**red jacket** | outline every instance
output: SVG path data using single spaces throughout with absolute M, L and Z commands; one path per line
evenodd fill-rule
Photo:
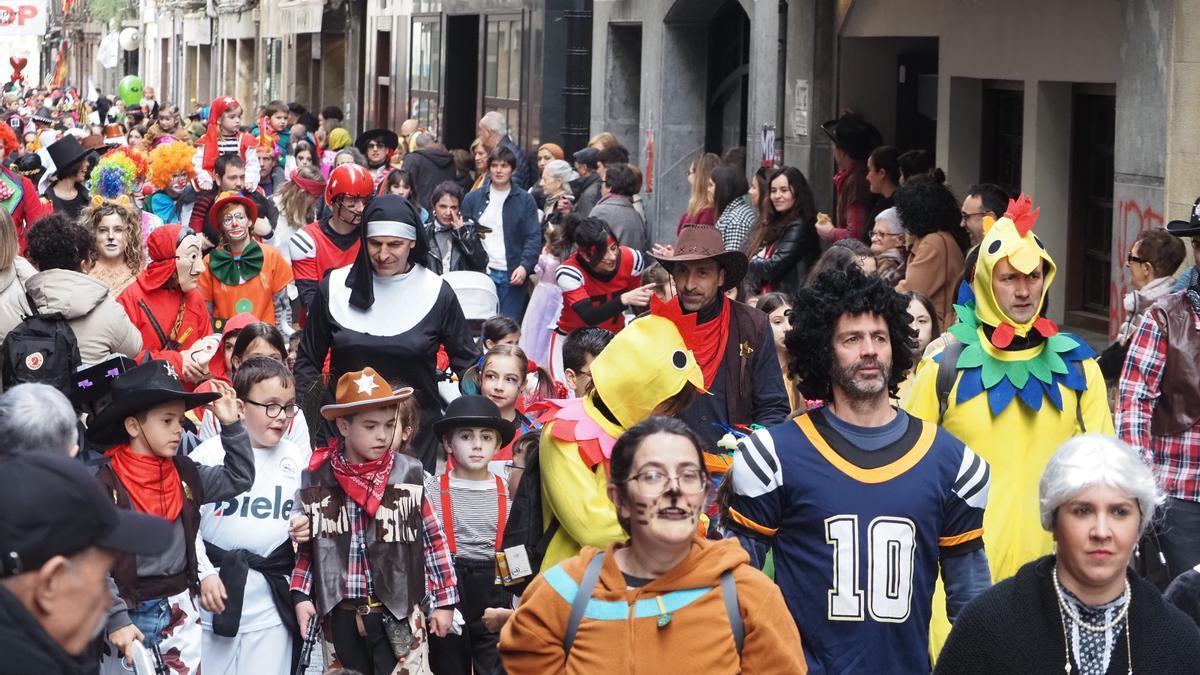
M 29 179 L 0 166 L 0 194 L 10 194 L 7 198 L 0 199 L 0 203 L 10 214 L 15 223 L 18 236 L 20 255 L 24 256 L 26 252 L 26 231 L 33 223 L 52 212 L 52 206 L 47 202 L 43 202 L 39 197 L 35 186 Z
M 117 300 L 124 308 L 133 324 L 141 332 L 144 349 L 138 360 L 154 359 L 167 361 L 181 374 L 183 369 L 182 352 L 188 349 L 199 339 L 211 333 L 211 319 L 202 295 L 196 290 L 183 294 L 179 290 L 157 289 L 146 289 L 143 285 L 143 280 L 139 278 L 119 295 Z M 179 345 L 174 349 L 166 349 L 147 313 L 148 308 L 162 332 L 169 338 L 173 338 Z M 177 331 L 173 330 L 182 304 L 184 309 L 183 318 Z

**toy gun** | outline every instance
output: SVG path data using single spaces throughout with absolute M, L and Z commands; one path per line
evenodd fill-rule
M 309 618 L 307 626 L 306 636 L 300 654 L 300 656 L 295 675 L 302 675 L 307 671 L 311 658 L 313 649 L 317 639 L 317 615 L 315 614 Z
M 157 644 L 146 647 L 141 641 L 136 641 L 131 644 L 131 657 L 136 675 L 170 675 L 169 671 L 163 661 L 159 648 Z

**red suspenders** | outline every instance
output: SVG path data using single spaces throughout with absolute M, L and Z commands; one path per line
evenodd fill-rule
M 441 507 L 444 533 L 451 555 L 457 554 L 456 541 L 454 531 L 451 496 L 450 491 L 450 473 L 445 473 L 440 477 Z M 502 551 L 502 540 L 506 524 L 507 512 L 507 500 L 504 481 L 498 476 L 493 476 L 496 482 L 498 509 L 497 534 L 495 545 L 496 552 Z

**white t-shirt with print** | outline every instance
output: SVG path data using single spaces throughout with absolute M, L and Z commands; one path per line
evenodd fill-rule
M 254 483 L 249 491 L 219 503 L 202 505 L 200 509 L 201 521 L 198 539 L 206 540 L 226 550 L 241 549 L 266 557 L 289 538 L 288 526 L 294 500 L 301 483 L 301 473 L 307 466 L 312 452 L 285 439 L 273 448 L 253 448 L 255 467 Z M 240 631 L 258 630 L 282 624 L 268 585 L 260 572 L 251 569 L 247 574 Z M 188 456 L 194 461 L 207 467 L 223 464 L 225 453 L 219 436 L 205 441 Z M 198 544 L 197 550 L 200 579 L 217 572 Z M 201 625 L 211 626 L 212 614 L 201 609 Z
M 504 240 L 502 208 L 512 189 L 504 190 L 498 190 L 493 187 L 489 187 L 489 201 L 484 211 L 479 218 L 479 223 L 491 229 L 482 239 L 483 246 L 488 255 L 488 270 L 507 271 L 508 265 Z

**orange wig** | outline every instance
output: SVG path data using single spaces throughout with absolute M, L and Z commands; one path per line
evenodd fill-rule
M 159 189 L 164 189 L 170 184 L 172 174 L 186 172 L 190 180 L 195 178 L 195 170 L 192 163 L 196 150 L 191 144 L 181 141 L 173 141 L 155 147 L 151 152 L 149 158 L 149 181 Z

